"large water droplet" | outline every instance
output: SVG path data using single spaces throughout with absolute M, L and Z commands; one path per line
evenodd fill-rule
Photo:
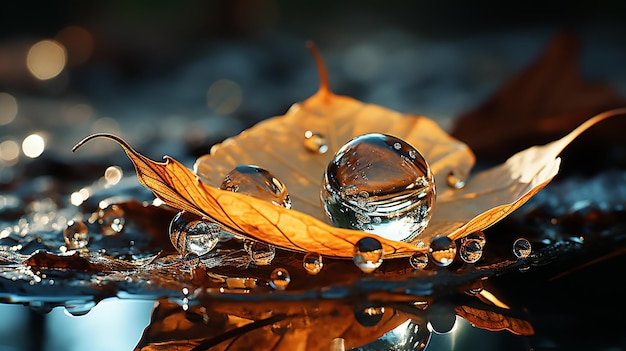
M 125 214 L 123 209 L 119 206 L 115 204 L 110 204 L 103 208 L 98 211 L 98 221 L 102 234 L 108 235 L 112 235 L 120 233 L 123 229 L 125 224 Z
M 340 149 L 326 168 L 321 196 L 325 212 L 335 226 L 366 231 L 394 240 L 410 240 L 422 232 L 429 222 L 435 198 L 435 189 L 434 178 L 426 161 L 418 151 L 403 140 L 385 134 L 365 134 L 351 140 Z
M 283 268 L 275 268 L 271 273 L 269 282 L 271 287 L 277 290 L 285 290 L 289 284 L 291 280 L 289 272 Z
M 436 236 L 431 242 L 429 250 L 430 256 L 435 264 L 442 267 L 449 266 L 453 261 L 456 255 L 457 248 L 455 242 L 446 236 Z
M 313 153 L 322 154 L 326 153 L 328 150 L 328 144 L 326 138 L 321 134 L 313 131 L 307 130 L 304 135 L 304 145 L 307 150 Z
M 273 245 L 257 241 L 251 240 L 244 240 L 244 249 L 249 255 L 252 263 L 258 266 L 270 265 L 273 260 L 275 256 L 275 248 Z
M 68 222 L 67 226 L 64 230 L 64 239 L 67 249 L 73 250 L 85 248 L 88 244 L 89 240 L 89 233 L 87 225 L 82 221 L 73 221 Z
M 186 255 L 191 254 L 199 256 L 205 255 L 215 248 L 218 242 L 221 229 L 219 224 L 203 220 L 199 217 L 193 214 L 183 211 L 175 215 L 170 224 L 169 232 L 171 241 L 174 246 L 181 254 Z
M 523 238 L 518 238 L 513 244 L 513 252 L 517 258 L 525 258 L 529 256 L 532 250 L 532 246 L 531 244 L 527 239 Z
M 366 273 L 370 273 L 377 269 L 382 263 L 383 249 L 381 243 L 377 239 L 370 237 L 364 237 L 355 244 L 353 255 L 353 261 L 357 267 Z
M 317 253 L 310 252 L 305 255 L 303 259 L 303 266 L 307 273 L 311 275 L 316 275 L 322 270 L 323 266 L 322 256 Z
M 241 193 L 268 201 L 276 205 L 291 209 L 291 200 L 286 187 L 279 179 L 270 172 L 257 166 L 251 165 L 239 165 L 226 175 L 219 189 Z
M 425 252 L 416 252 L 410 256 L 409 261 L 410 265 L 416 270 L 421 270 L 425 268 L 428 264 L 429 260 L 428 258 L 428 254 Z
M 481 259 L 483 252 L 483 246 L 480 240 L 476 239 L 467 239 L 462 241 L 459 250 L 459 255 L 462 260 L 467 263 L 475 263 Z

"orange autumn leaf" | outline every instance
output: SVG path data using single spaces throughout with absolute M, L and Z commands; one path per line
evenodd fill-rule
M 352 258 L 355 243 L 363 237 L 373 236 L 380 240 L 386 257 L 408 256 L 415 252 L 427 250 L 430 240 L 437 235 L 447 235 L 454 240 L 491 226 L 519 207 L 550 182 L 558 172 L 560 161 L 558 154 L 581 133 L 603 119 L 626 112 L 622 110 L 609 111 L 586 122 L 566 136 L 550 144 L 530 148 L 513 156 L 503 164 L 470 177 L 463 189 L 446 186 L 449 173 L 468 176 L 474 163 L 474 155 L 466 145 L 448 135 L 433 121 L 423 116 L 408 115 L 332 93 L 329 88 L 325 70 L 320 58 L 316 56 L 321 78 L 321 86 L 316 94 L 299 104 L 295 104 L 285 115 L 270 118 L 212 148 L 211 153 L 199 158 L 194 166 L 195 173 L 167 155 L 164 162 L 155 162 L 141 155 L 120 138 L 109 134 L 97 134 L 85 138 L 75 148 L 96 137 L 105 137 L 118 141 L 134 164 L 140 182 L 168 205 L 221 223 L 226 230 L 269 243 L 288 250 L 318 253 L 329 257 Z M 407 141 L 420 151 L 429 164 L 437 185 L 437 197 L 429 224 L 424 231 L 409 242 L 394 241 L 361 231 L 337 228 L 330 225 L 322 209 L 319 196 L 324 170 L 336 151 L 353 137 L 374 132 L 389 134 Z M 292 210 L 250 196 L 218 189 L 225 175 L 239 164 L 253 164 L 271 171 L 286 185 L 293 200 Z M 312 152 L 305 146 L 304 137 L 306 131 L 321 133 L 326 140 L 327 152 Z
M 140 154 L 123 140 L 115 135 L 103 133 L 88 136 L 75 146 L 74 150 L 95 138 L 103 137 L 114 140 L 120 144 L 134 165 L 139 181 L 169 206 L 220 222 L 225 230 L 276 245 L 285 249 L 303 252 L 317 252 L 323 255 L 337 257 L 352 257 L 353 248 L 357 241 L 364 237 L 374 235 L 354 230 L 335 228 L 301 212 L 287 209 L 253 197 L 216 188 L 201 182 L 193 172 L 175 159 L 165 156 L 165 162 L 155 162 Z M 418 250 L 415 246 L 409 243 L 395 241 L 379 238 L 387 255 L 406 255 Z

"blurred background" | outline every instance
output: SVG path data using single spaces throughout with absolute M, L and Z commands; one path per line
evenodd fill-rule
M 304 100 L 316 91 L 318 84 L 317 70 L 305 44 L 308 39 L 316 43 L 328 67 L 331 87 L 335 92 L 404 112 L 430 116 L 448 130 L 460 114 L 477 106 L 505 81 L 537 57 L 554 33 L 564 27 L 578 33 L 582 41 L 582 67 L 585 77 L 606 81 L 626 96 L 626 3 L 614 1 L 561 3 L 549 10 L 546 2 L 513 2 L 353 1 L 327 1 L 307 2 L 251 0 L 191 1 L 114 1 L 91 2 L 66 0 L 53 2 L 4 2 L 0 14 L 0 185 L 1 197 L 32 185 L 38 178 L 49 177 L 71 185 L 54 189 L 63 191 L 97 179 L 109 165 L 117 165 L 130 176 L 132 167 L 113 142 L 92 143 L 73 155 L 71 146 L 93 132 L 110 132 L 120 136 L 148 157 L 158 160 L 166 153 L 191 166 L 196 157 L 208 152 L 210 146 L 266 118 L 284 113 L 294 102 Z M 148 323 L 151 304 L 124 305 L 118 308 L 105 301 L 84 317 L 72 317 L 54 309 L 48 316 L 51 322 L 37 331 L 46 342 L 34 342 L 29 334 L 33 324 L 25 307 L 0 304 L 0 350 L 48 349 L 84 350 L 77 337 L 107 320 L 106 328 L 122 327 L 113 347 L 108 339 L 90 343 L 90 350 L 131 349 Z

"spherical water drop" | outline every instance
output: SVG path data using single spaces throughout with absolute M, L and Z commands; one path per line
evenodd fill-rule
M 252 263 L 258 266 L 270 265 L 273 260 L 275 256 L 275 248 L 273 245 L 257 241 L 251 240 L 245 240 L 244 243 L 244 249 L 249 255 Z
M 175 215 L 171 222 L 169 227 L 170 239 L 175 248 L 182 254 L 186 255 L 190 254 L 200 256 L 205 255 L 215 248 L 219 240 L 219 236 L 221 229 L 219 224 L 203 220 L 199 217 L 193 214 L 183 211 Z
M 328 150 L 328 144 L 326 138 L 321 134 L 313 131 L 307 130 L 304 135 L 304 145 L 307 150 L 313 153 L 322 154 L 326 153 Z
M 477 240 L 479 243 L 483 248 L 486 244 L 486 238 L 485 234 L 481 231 L 478 231 L 471 233 L 461 239 L 461 243 L 467 240 Z
M 67 226 L 64 230 L 64 240 L 66 244 L 67 249 L 73 250 L 85 248 L 88 244 L 89 240 L 89 233 L 87 225 L 82 221 L 75 221 L 71 220 L 73 221 L 68 222 Z
M 272 271 L 270 276 L 270 280 L 269 282 L 271 287 L 277 290 L 285 290 L 289 284 L 291 280 L 289 273 L 286 269 L 282 268 L 277 268 Z
M 104 208 L 101 208 L 98 212 L 98 221 L 102 234 L 107 235 L 114 235 L 119 233 L 123 230 L 125 223 L 125 214 L 123 209 L 119 206 L 115 204 L 111 204 Z
M 382 263 L 383 249 L 381 243 L 377 239 L 370 237 L 364 237 L 355 244 L 353 256 L 353 261 L 357 267 L 366 273 L 371 273 L 377 269 Z
M 480 240 L 474 239 L 467 239 L 462 241 L 459 250 L 459 255 L 462 260 L 467 263 L 475 263 L 481 259 L 483 252 L 483 247 Z
M 453 261 L 456 255 L 457 248 L 455 242 L 446 236 L 436 236 L 431 242 L 429 250 L 430 256 L 435 264 L 442 267 L 449 266 Z
M 305 255 L 303 261 L 303 266 L 307 273 L 311 275 L 316 275 L 322 270 L 323 266 L 322 256 L 317 253 L 310 252 Z
M 409 261 L 410 265 L 416 270 L 421 270 L 425 268 L 428 264 L 429 260 L 428 258 L 428 254 L 425 252 L 416 252 L 410 256 Z
M 525 258 L 529 256 L 532 250 L 532 248 L 531 244 L 527 239 L 523 238 L 519 238 L 514 242 L 513 247 L 513 252 L 517 258 Z
M 241 193 L 268 201 L 276 205 L 291 209 L 291 200 L 286 187 L 278 178 L 268 171 L 257 166 L 251 165 L 239 165 L 226 175 L 219 189 Z
M 464 176 L 461 175 L 460 171 L 456 170 L 452 170 L 448 175 L 446 179 L 448 186 L 454 189 L 460 189 L 464 188 L 466 184 L 466 180 Z
M 335 226 L 366 231 L 394 240 L 410 240 L 422 232 L 429 222 L 435 198 L 435 189 L 434 178 L 426 161 L 420 153 L 403 140 L 385 134 L 365 134 L 351 140 L 337 152 L 325 171 L 321 197 L 325 212 Z

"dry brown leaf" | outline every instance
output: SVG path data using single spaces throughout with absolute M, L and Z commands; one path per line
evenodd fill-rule
M 457 315 L 465 319 L 472 324 L 481 329 L 492 331 L 498 331 L 507 330 L 517 335 L 529 336 L 534 334 L 534 329 L 531 323 L 525 320 L 508 316 L 492 311 L 484 310 L 464 305 L 455 307 L 455 311 Z
M 152 191 L 168 205 L 220 222 L 227 230 L 290 250 L 319 253 L 329 257 L 352 258 L 355 243 L 363 237 L 374 236 L 382 243 L 385 257 L 399 257 L 426 250 L 433 236 L 444 235 L 456 239 L 492 225 L 523 204 L 546 185 L 558 172 L 560 161 L 558 154 L 581 133 L 605 118 L 626 113 L 626 109 L 610 111 L 592 118 L 564 137 L 547 145 L 533 147 L 515 155 L 501 165 L 471 177 L 463 189 L 448 188 L 445 180 L 449 173 L 469 174 L 475 158 L 467 146 L 448 135 L 427 117 L 405 115 L 374 105 L 363 103 L 348 97 L 335 95 L 329 90 L 325 70 L 320 58 L 316 55 L 322 80 L 319 91 L 301 104 L 296 104 L 284 115 L 266 120 L 215 147 L 210 154 L 202 157 L 195 164 L 196 174 L 177 161 L 167 156 L 165 162 L 155 162 L 141 155 L 120 138 L 109 134 L 96 134 L 83 139 L 75 148 L 96 137 L 105 137 L 115 140 L 122 146 L 134 165 L 140 182 Z M 410 242 L 393 241 L 365 232 L 330 226 L 320 204 L 319 195 L 323 171 L 335 152 L 352 137 L 371 132 L 387 133 L 405 140 L 418 149 L 429 163 L 438 185 L 437 198 L 429 225 L 423 232 Z M 250 196 L 218 189 L 224 175 L 240 164 L 253 164 L 274 172 L 286 185 L 293 199 L 293 209 L 289 210 Z M 311 153 L 303 145 L 304 132 L 308 130 L 322 133 L 328 138 L 329 150 L 324 154 Z
M 572 32 L 562 31 L 555 35 L 538 58 L 528 66 L 502 85 L 494 95 L 476 108 L 463 114 L 457 119 L 451 134 L 468 144 L 481 161 L 489 158 L 501 160 L 513 153 L 535 144 L 542 144 L 559 137 L 583 122 L 591 116 L 612 109 L 626 106 L 626 99 L 605 82 L 588 80 L 581 74 L 580 59 L 580 41 Z M 626 124 L 625 120 L 616 128 L 608 125 L 598 134 L 604 143 L 609 140 L 617 142 L 623 139 L 621 132 Z

